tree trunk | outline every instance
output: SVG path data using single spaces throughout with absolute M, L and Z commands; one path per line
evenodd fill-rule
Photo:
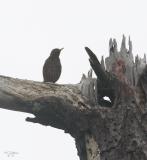
M 62 85 L 22 80 L 1 76 L 0 77 L 0 108 L 30 113 L 35 115 L 35 118 L 28 117 L 26 120 L 30 122 L 39 123 L 43 125 L 47 125 L 64 130 L 65 132 L 70 134 L 75 140 L 78 153 L 80 160 L 147 160 L 147 109 L 146 105 L 147 95 L 147 70 L 145 56 L 143 60 L 136 57 L 135 63 L 133 60 L 132 47 L 132 43 L 129 38 L 129 50 L 126 49 L 125 44 L 125 37 L 123 37 L 121 48 L 122 49 L 118 52 L 116 40 L 110 40 L 109 47 L 110 55 L 106 58 L 105 63 L 103 58 L 100 64 L 96 56 L 89 48 L 85 48 L 90 58 L 90 63 L 98 79 L 93 79 L 91 70 L 88 74 L 87 78 L 84 74 L 80 83 L 75 85 Z

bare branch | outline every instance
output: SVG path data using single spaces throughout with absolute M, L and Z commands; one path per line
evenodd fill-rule
M 40 123 L 46 125 L 50 125 L 54 127 L 66 130 L 71 130 L 71 128 L 76 128 L 80 126 L 80 122 L 84 120 L 82 120 L 84 110 L 90 109 L 90 105 L 88 101 L 85 97 L 81 95 L 81 93 L 79 89 L 79 85 L 61 85 L 50 83 L 35 82 L 33 81 L 16 79 L 8 77 L 0 76 L 0 108 L 30 113 L 34 114 L 36 117 L 32 119 L 33 118 L 27 118 L 28 121 Z M 79 122 L 79 123 L 74 123 L 74 121 L 75 121 Z M 84 125 L 81 129 L 84 127 L 87 127 L 85 126 Z M 75 126 L 78 124 L 79 126 Z M 83 126 L 83 122 L 82 123 Z

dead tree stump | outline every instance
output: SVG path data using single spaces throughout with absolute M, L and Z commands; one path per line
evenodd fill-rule
M 117 48 L 117 43 L 115 39 L 109 41 L 109 56 L 105 60 L 103 59 L 99 62 L 95 54 L 87 47 L 85 47 L 87 53 L 88 53 L 91 66 L 97 77 L 97 79 L 93 79 L 90 71 L 87 77 L 84 74 L 80 83 L 75 85 L 62 85 L 24 80 L 16 79 L 8 77 L 0 76 L 0 108 L 30 113 L 35 115 L 34 119 L 27 117 L 27 121 L 57 128 L 61 129 L 75 138 L 76 146 L 80 160 L 147 160 L 147 76 L 146 55 L 142 60 L 137 55 L 134 62 L 132 51 L 132 43 L 129 37 L 129 49 L 126 48 L 126 39 L 124 35 L 123 38 L 120 51 Z

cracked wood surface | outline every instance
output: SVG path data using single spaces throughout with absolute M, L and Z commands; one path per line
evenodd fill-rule
M 23 80 L 15 78 L 6 77 L 4 76 L 0 76 L 0 107 L 3 108 L 7 109 L 20 111 L 24 112 L 28 112 L 28 107 L 26 107 L 26 110 L 20 106 L 16 105 L 15 108 L 11 103 L 13 104 L 13 97 L 16 101 L 16 98 L 19 102 L 23 103 L 27 104 L 26 103 L 30 104 L 36 100 L 41 98 L 44 97 L 54 97 L 63 99 L 65 103 L 69 103 L 70 104 L 76 108 L 80 110 L 84 110 L 86 108 L 90 108 L 90 105 L 85 103 L 87 101 L 88 101 L 85 97 L 81 96 L 81 92 L 79 89 L 79 85 L 61 85 L 50 83 L 37 82 L 28 80 Z M 33 112 L 32 107 L 31 105 L 29 110 L 31 114 Z M 79 104 L 81 104 L 81 107 L 79 107 Z
M 93 52 L 89 49 L 85 48 L 90 57 L 90 63 L 94 70 L 97 76 L 97 80 L 84 76 L 79 84 L 75 85 L 61 85 L 49 83 L 37 82 L 26 80 L 22 80 L 8 77 L 0 76 L 0 108 L 30 113 L 34 114 L 35 118 L 28 118 L 25 120 L 32 122 L 50 126 L 62 129 L 66 132 L 71 134 L 71 136 L 75 138 L 78 154 L 81 160 L 133 160 L 146 160 L 147 158 L 147 99 L 146 84 L 147 68 L 145 58 L 143 60 L 136 58 L 135 64 L 133 61 L 132 46 L 130 39 L 129 42 L 130 45 L 129 50 L 125 48 L 125 37 L 123 37 L 121 51 L 118 53 L 116 40 L 110 41 L 110 56 L 106 58 L 106 70 L 105 68 L 103 60 L 101 65 Z M 111 104 L 102 98 L 107 95 L 111 100 Z M 145 70 L 142 72 L 143 67 L 146 66 Z
M 44 125 L 50 125 L 54 127 L 66 130 L 66 131 L 71 129 L 69 128 L 75 128 L 79 127 L 80 129 L 80 120 L 82 120 L 83 112 L 87 110 L 85 109 L 90 109 L 90 103 L 89 103 L 87 98 L 81 95 L 81 91 L 79 89 L 80 85 L 79 84 L 75 85 L 61 85 L 50 83 L 37 82 L 28 80 L 21 80 L 19 79 L 2 76 L 0 76 L 0 108 L 2 108 L 17 111 L 30 113 L 34 114 L 36 117 L 35 119 L 26 119 L 29 121 L 40 123 Z M 79 121 L 79 124 L 75 125 L 74 121 Z M 85 124 L 86 126 L 86 121 Z

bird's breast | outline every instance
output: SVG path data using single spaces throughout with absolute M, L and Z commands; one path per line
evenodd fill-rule
M 44 81 L 47 82 L 53 82 L 53 83 L 57 81 L 59 78 L 61 74 L 61 67 L 62 69 L 61 65 L 60 60 L 59 58 L 48 58 L 45 63 L 43 69 L 43 73 Z

